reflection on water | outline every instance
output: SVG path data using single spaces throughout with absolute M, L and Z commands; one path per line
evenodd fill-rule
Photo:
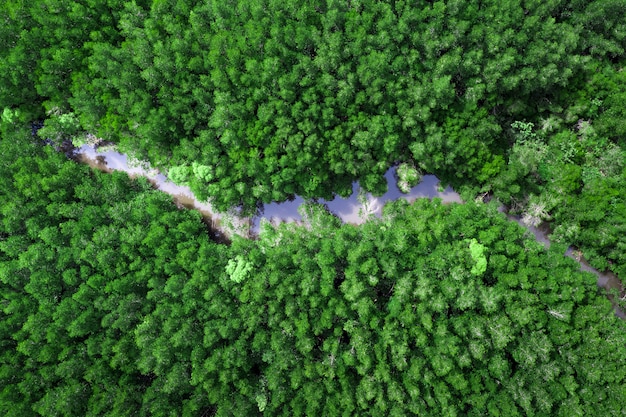
M 176 185 L 146 163 L 129 163 L 127 156 L 112 150 L 99 152 L 91 145 L 83 145 L 75 154 L 76 159 L 97 169 L 107 172 L 114 170 L 124 171 L 133 176 L 145 176 L 154 184 L 155 188 L 173 196 L 177 205 L 200 211 L 205 221 L 218 235 L 235 233 L 246 234 L 258 232 L 261 219 L 265 219 L 273 223 L 301 221 L 298 209 L 305 201 L 298 195 L 294 200 L 285 202 L 266 204 L 260 215 L 252 219 L 243 219 L 217 212 L 208 203 L 198 201 L 187 186 Z M 442 191 L 439 190 L 439 180 L 433 175 L 425 175 L 417 186 L 413 187 L 408 194 L 401 193 L 396 184 L 393 167 L 385 175 L 389 190 L 382 196 L 360 195 L 358 183 L 353 183 L 353 194 L 348 198 L 337 197 L 330 201 L 320 200 L 321 203 L 326 204 L 330 211 L 347 223 L 360 224 L 367 220 L 371 215 L 380 216 L 383 206 L 386 202 L 403 198 L 410 201 L 423 197 L 429 198 L 438 197 L 445 202 L 462 202 L 460 196 L 449 187 Z M 583 259 L 570 248 L 565 254 L 579 262 L 581 269 L 595 274 L 598 278 L 597 282 L 599 286 L 607 290 L 616 289 L 620 292 L 622 288 L 619 278 L 610 272 L 602 273 L 588 265 Z M 508 215 L 509 219 L 516 222 L 531 232 L 538 241 L 549 247 L 550 243 L 548 236 L 550 232 L 548 225 L 537 227 L 525 225 L 519 217 Z M 616 315 L 626 319 L 626 314 L 616 308 Z

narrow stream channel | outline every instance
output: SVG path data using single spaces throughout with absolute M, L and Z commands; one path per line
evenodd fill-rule
M 177 205 L 199 211 L 207 223 L 211 224 L 213 228 L 226 235 L 230 234 L 223 222 L 231 222 L 230 227 L 240 231 L 258 233 L 261 220 L 265 219 L 273 223 L 301 221 L 301 217 L 297 209 L 304 203 L 304 199 L 298 196 L 292 201 L 266 204 L 261 214 L 251 219 L 241 219 L 214 211 L 210 204 L 198 201 L 188 187 L 176 185 L 146 163 L 133 164 L 129 162 L 127 156 L 114 150 L 99 151 L 92 145 L 84 145 L 74 152 L 74 158 L 80 162 L 105 172 L 116 170 L 124 171 L 133 177 L 143 176 L 149 179 L 157 189 L 173 196 Z M 319 200 L 345 223 L 362 224 L 372 215 L 380 216 L 385 203 L 401 198 L 412 201 L 418 198 L 431 198 L 438 197 L 448 203 L 454 202 L 462 203 L 460 196 L 449 187 L 444 190 L 439 190 L 439 180 L 433 175 L 425 175 L 420 183 L 405 194 L 401 193 L 396 184 L 393 167 L 385 173 L 389 190 L 382 197 L 365 196 L 365 201 L 359 197 L 359 187 L 357 183 L 353 183 L 353 194 L 348 198 L 337 197 L 331 201 Z M 573 249 L 569 248 L 564 255 L 576 260 L 581 265 L 581 270 L 593 273 L 597 276 L 597 285 L 608 291 L 615 289 L 622 292 L 622 286 L 618 277 L 610 272 L 601 272 L 593 268 Z M 538 241 L 549 247 L 549 228 L 529 226 L 523 223 L 519 217 L 508 215 L 509 220 L 516 222 L 533 234 Z M 626 313 L 615 307 L 615 315 L 626 320 Z
M 75 152 L 74 157 L 78 161 L 105 172 L 116 170 L 124 171 L 131 176 L 143 176 L 147 178 L 154 184 L 155 188 L 173 196 L 177 204 L 192 209 L 198 210 L 205 219 L 209 219 L 218 227 L 227 216 L 214 210 L 209 203 L 201 202 L 195 198 L 189 187 L 177 185 L 167 179 L 165 175 L 152 168 L 146 163 L 130 163 L 127 156 L 116 151 L 108 149 L 100 153 L 93 145 L 84 145 Z M 379 198 L 367 194 L 365 205 L 359 199 L 359 187 L 357 183 L 353 183 L 353 194 L 348 198 L 337 197 L 330 201 L 321 199 L 320 203 L 327 205 L 330 211 L 339 217 L 343 222 L 357 224 L 365 222 L 370 215 L 380 216 L 385 203 L 401 198 L 411 201 L 423 197 L 432 198 L 437 196 L 445 202 L 462 202 L 460 196 L 449 187 L 442 191 L 438 190 L 439 180 L 433 175 L 425 175 L 419 185 L 412 188 L 408 194 L 401 193 L 396 184 L 393 167 L 385 175 L 388 186 L 388 192 Z M 265 204 L 261 214 L 249 220 L 253 232 L 258 232 L 261 220 L 265 219 L 273 223 L 302 221 L 297 209 L 305 202 L 302 197 L 296 196 L 295 200 L 278 203 Z M 247 220 L 241 219 L 243 225 Z
M 621 293 L 622 291 L 622 284 L 618 277 L 613 273 L 609 271 L 601 272 L 590 266 L 578 251 L 571 247 L 569 247 L 564 255 L 578 262 L 582 271 L 590 272 L 597 276 L 597 285 L 608 292 L 614 289 Z M 550 230 L 546 223 L 537 227 L 527 225 L 520 220 L 519 216 L 507 215 L 508 219 L 517 223 L 532 233 L 539 242 L 543 243 L 546 248 L 550 247 L 551 243 L 548 237 Z M 622 319 L 626 319 L 626 312 L 620 310 L 613 302 L 615 314 Z M 612 300 L 611 295 L 608 296 Z

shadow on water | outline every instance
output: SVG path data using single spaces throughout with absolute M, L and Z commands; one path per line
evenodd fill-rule
M 260 214 L 251 219 L 243 219 L 233 215 L 220 213 L 214 210 L 209 203 L 198 201 L 187 186 L 176 185 L 146 163 L 130 163 L 127 156 L 112 150 L 99 151 L 92 145 L 85 145 L 73 152 L 73 158 L 94 168 L 106 172 L 121 170 L 132 176 L 146 176 L 155 188 L 171 195 L 178 207 L 196 210 L 202 215 L 203 221 L 208 227 L 210 235 L 216 240 L 225 243 L 229 243 L 229 236 L 236 233 L 249 237 L 259 232 L 261 219 L 265 219 L 273 224 L 283 222 L 300 222 L 302 218 L 297 209 L 306 201 L 297 195 L 292 201 L 266 204 Z M 462 203 L 460 196 L 449 187 L 444 190 L 439 190 L 439 180 L 433 175 L 424 175 L 421 182 L 406 194 L 401 193 L 396 184 L 393 167 L 385 175 L 389 189 L 383 196 L 375 197 L 369 194 L 360 195 L 358 183 L 353 183 L 353 194 L 348 198 L 337 197 L 330 201 L 319 200 L 345 223 L 360 224 L 364 222 L 372 215 L 380 217 L 384 203 L 402 198 L 412 201 L 418 198 L 441 198 L 443 202 L 449 203 L 453 202 Z M 623 288 L 618 277 L 610 272 L 601 272 L 591 267 L 576 250 L 569 248 L 564 255 L 576 260 L 581 266 L 581 270 L 593 273 L 597 276 L 597 284 L 608 292 L 614 289 L 623 296 Z M 547 224 L 537 227 L 524 224 L 518 216 L 507 215 L 510 221 L 514 221 L 532 233 L 538 241 L 549 247 L 550 243 L 549 237 L 550 229 Z M 615 315 L 626 320 L 626 314 L 615 306 Z

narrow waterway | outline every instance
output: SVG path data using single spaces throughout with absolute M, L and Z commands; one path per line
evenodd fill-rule
M 147 178 L 154 184 L 155 188 L 173 196 L 178 205 L 197 210 L 201 213 L 206 220 L 210 219 L 217 228 L 224 227 L 225 221 L 233 221 L 234 216 L 217 212 L 208 203 L 198 201 L 194 196 L 189 187 L 177 185 L 167 179 L 165 175 L 152 168 L 146 163 L 130 163 L 127 156 L 111 149 L 106 149 L 101 152 L 91 145 L 85 145 L 76 150 L 75 158 L 79 161 L 97 169 L 107 172 L 118 170 L 126 172 L 131 176 L 143 176 Z M 321 204 L 326 204 L 331 212 L 338 216 L 343 222 L 357 224 L 363 223 L 371 215 L 380 216 L 384 203 L 401 198 L 411 201 L 417 198 L 424 197 L 430 198 L 439 197 L 445 202 L 462 202 L 460 196 L 449 187 L 444 190 L 438 190 L 439 181 L 434 175 L 425 175 L 419 185 L 411 189 L 409 193 L 404 194 L 397 188 L 393 167 L 385 175 L 388 186 L 388 192 L 380 197 L 374 197 L 370 195 L 360 196 L 358 183 L 353 183 L 353 194 L 348 198 L 337 197 L 331 201 L 319 200 Z M 260 214 L 251 219 L 236 219 L 236 223 L 243 227 L 249 223 L 253 233 L 259 232 L 260 222 L 264 219 L 273 223 L 282 222 L 297 222 L 302 219 L 297 209 L 305 202 L 302 197 L 296 196 L 295 200 L 277 203 L 266 204 Z M 228 229 L 221 232 L 228 233 Z
M 616 275 L 609 271 L 601 272 L 589 265 L 580 252 L 571 247 L 569 247 L 564 255 L 578 262 L 582 271 L 590 272 L 597 276 L 597 285 L 607 291 L 616 290 L 621 293 L 623 291 L 621 282 Z M 543 224 L 538 227 L 524 224 L 519 216 L 507 215 L 508 220 L 514 221 L 534 235 L 537 240 L 549 248 L 551 243 L 548 237 L 550 233 L 550 229 L 547 224 Z M 615 306 L 614 310 L 616 315 L 622 319 L 626 319 L 626 313 Z M 611 296 L 608 297 L 612 300 Z
M 167 179 L 165 175 L 152 168 L 146 163 L 130 163 L 126 155 L 110 149 L 101 152 L 91 145 L 84 145 L 73 154 L 75 159 L 105 172 L 116 170 L 124 171 L 131 176 L 143 176 L 149 179 L 155 188 L 173 196 L 177 205 L 199 211 L 205 220 L 212 228 L 225 235 L 236 233 L 247 235 L 258 233 L 261 220 L 264 219 L 272 223 L 285 222 L 297 222 L 302 219 L 297 209 L 304 203 L 304 199 L 297 197 L 291 201 L 267 204 L 259 215 L 251 219 L 238 218 L 237 216 L 217 212 L 207 203 L 198 201 L 188 187 L 177 185 Z M 402 198 L 412 201 L 418 198 L 430 198 L 439 197 L 445 202 L 462 202 L 460 196 L 449 187 L 441 191 L 438 180 L 434 175 L 425 175 L 420 183 L 404 194 L 397 188 L 393 167 L 385 175 L 389 190 L 382 196 L 360 195 L 358 183 L 353 183 L 353 194 L 348 198 L 337 197 L 331 201 L 319 200 L 345 223 L 361 224 L 373 215 L 380 217 L 384 203 Z M 620 279 L 611 272 L 601 272 L 593 268 L 573 249 L 569 248 L 564 255 L 576 260 L 581 265 L 581 270 L 593 273 L 597 276 L 597 285 L 608 291 L 615 289 L 622 291 Z M 535 227 L 524 224 L 519 217 L 508 215 L 509 220 L 516 222 L 533 234 L 538 241 L 549 247 L 549 227 Z M 615 315 L 626 320 L 626 313 L 615 307 Z
M 84 145 L 75 151 L 73 157 L 78 161 L 104 172 L 111 172 L 115 170 L 126 172 L 129 176 L 134 177 L 142 176 L 147 178 L 154 186 L 157 189 L 173 196 L 175 201 L 178 206 L 196 210 L 201 214 L 204 219 L 214 225 L 215 228 L 219 228 L 220 219 L 224 216 L 214 211 L 210 204 L 198 201 L 193 195 L 189 187 L 177 185 L 167 179 L 165 175 L 156 170 L 151 168 L 148 163 L 136 163 L 130 162 L 127 156 L 109 148 L 105 148 L 101 151 L 97 149 L 92 145 Z
M 406 194 L 402 193 L 397 186 L 394 174 L 394 168 L 387 170 L 385 177 L 387 181 L 388 190 L 383 196 L 375 197 L 370 194 L 360 196 L 358 183 L 354 182 L 352 195 L 347 198 L 337 197 L 330 201 L 322 199 L 318 202 L 326 205 L 330 211 L 341 219 L 344 223 L 361 224 L 372 215 L 381 217 L 383 205 L 387 202 L 403 198 L 409 201 L 424 197 L 429 198 L 439 197 L 444 202 L 462 202 L 460 196 L 449 187 L 444 190 L 439 190 L 439 180 L 433 175 L 425 175 L 420 183 L 414 187 Z M 273 203 L 265 205 L 262 214 L 253 219 L 253 229 L 258 230 L 260 222 L 263 218 L 274 223 L 282 221 L 300 221 L 301 217 L 298 212 L 298 208 L 305 202 L 303 198 L 298 196 L 294 200 L 280 203 Z

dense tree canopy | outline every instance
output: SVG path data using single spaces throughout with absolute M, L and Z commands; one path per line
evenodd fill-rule
M 103 174 L 72 162 L 51 148 L 32 143 L 28 129 L 11 133 L 5 126 L 0 148 L 0 195 L 3 201 L 0 234 L 1 353 L 0 364 L 0 410 L 7 416 L 59 416 L 340 415 L 599 415 L 619 415 L 626 400 L 626 370 L 620 365 L 626 351 L 626 328 L 612 313 L 611 304 L 595 286 L 595 276 L 581 271 L 575 262 L 562 256 L 564 246 L 554 245 L 548 252 L 519 226 L 506 220 L 493 204 L 442 205 L 438 200 L 388 205 L 382 219 L 373 218 L 362 226 L 343 225 L 320 205 L 304 206 L 304 225 L 265 226 L 256 241 L 235 237 L 230 246 L 211 241 L 197 213 L 177 209 L 169 197 L 152 189 L 145 179 L 131 180 L 121 173 Z
M 210 241 L 197 213 L 177 210 L 169 196 L 153 190 L 145 180 L 132 181 L 123 173 L 106 175 L 69 161 L 51 148 L 33 144 L 28 130 L 9 137 L 5 133 L 0 144 L 2 154 L 0 188 L 2 199 L 2 223 L 0 231 L 0 271 L 2 302 L 2 344 L 0 409 L 4 415 L 18 416 L 39 415 L 104 415 L 117 416 L 134 415 L 153 394 L 152 382 L 156 377 L 139 366 L 140 350 L 134 331 L 160 300 L 151 294 L 155 287 L 161 288 L 167 280 L 171 283 L 179 276 L 211 268 L 212 261 L 219 259 L 220 247 Z M 210 258 L 197 258 L 201 247 L 211 247 Z M 202 266 L 187 262 L 191 252 Z M 222 262 L 218 260 L 218 270 L 223 269 Z
M 592 276 L 563 254 L 568 244 L 579 246 L 593 265 L 626 276 L 626 76 L 623 70 L 626 41 L 626 1 L 344 1 L 38 0 L 5 0 L 0 8 L 0 411 L 6 416 L 239 416 L 244 415 L 619 416 L 626 405 L 626 330 Z M 234 237 L 228 244 L 215 242 L 197 212 L 178 209 L 170 197 L 153 189 L 147 180 L 93 171 L 54 151 L 64 142 L 89 136 L 93 134 L 162 169 L 222 210 L 237 206 L 250 213 L 269 201 L 283 201 L 297 194 L 309 199 L 349 194 L 356 179 L 367 192 L 383 193 L 387 169 L 400 163 L 399 177 L 405 190 L 423 173 L 433 173 L 462 192 L 466 205 L 445 205 L 438 201 L 396 202 L 362 226 L 346 225 L 315 203 L 303 206 L 303 225 L 264 226 L 256 240 Z M 551 221 L 553 245 L 548 251 L 496 209 L 501 202 L 529 224 Z
M 580 247 L 589 261 L 600 270 L 611 269 L 623 279 L 626 275 L 626 134 L 623 123 L 625 76 L 625 72 L 597 66 L 584 89 L 552 97 L 548 106 L 523 122 L 511 123 L 510 136 L 516 140 L 510 151 L 508 163 L 494 179 L 493 183 L 483 187 L 483 191 L 493 191 L 496 197 L 524 215 L 529 223 L 553 221 L 553 239 Z

